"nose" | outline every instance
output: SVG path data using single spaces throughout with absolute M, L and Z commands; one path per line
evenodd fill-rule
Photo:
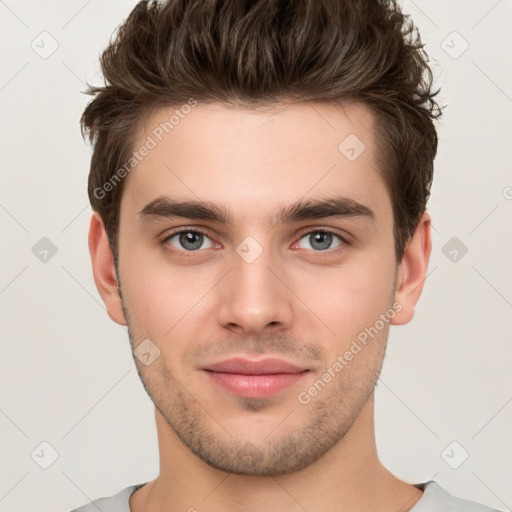
M 217 288 L 217 319 L 220 326 L 240 335 L 260 335 L 266 332 L 275 332 L 287 329 L 291 326 L 293 314 L 292 303 L 293 295 L 286 283 L 286 277 L 277 261 L 272 258 L 270 251 L 264 250 L 255 261 L 246 260 L 237 253 L 233 255 L 231 272 L 222 281 Z

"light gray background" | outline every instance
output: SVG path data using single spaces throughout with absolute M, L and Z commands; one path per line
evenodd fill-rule
M 91 212 L 85 190 L 91 149 L 81 140 L 77 121 L 88 99 L 82 92 L 85 80 L 98 83 L 98 56 L 115 28 L 136 3 L 132 0 L 105 2 L 99 0 L 35 1 L 0 1 L 2 63 L 0 81 L 2 186 L 0 190 L 2 253 L 0 280 L 1 341 L 0 432 L 0 512 L 66 511 L 97 497 L 114 494 L 127 485 L 153 479 L 159 470 L 153 407 L 138 378 L 130 352 L 126 330 L 109 320 L 93 281 L 87 245 L 87 231 Z M 429 211 L 433 218 L 433 251 L 425 288 L 414 319 L 409 325 L 391 328 L 389 350 L 377 389 L 376 421 L 378 449 L 383 462 L 399 477 L 412 483 L 435 479 L 452 493 L 505 511 L 512 507 L 512 386 L 510 369 L 512 361 L 512 244 L 511 239 L 512 201 L 512 74 L 510 61 L 512 0 L 405 1 L 405 10 L 413 15 L 437 69 L 438 81 L 444 86 L 441 101 L 449 104 L 439 128 L 440 144 Z M 42 263 L 31 250 L 43 236 L 49 238 L 59 251 Z M 451 262 L 454 236 L 469 249 Z M 59 456 L 46 470 L 39 465 L 51 462 L 51 448 L 40 443 L 48 442 Z M 40 54 L 51 50 L 52 38 L 58 42 L 56 52 L 44 59 Z M 463 458 L 465 449 L 470 457 L 457 469 L 452 469 Z M 470 47 L 459 57 L 466 40 Z

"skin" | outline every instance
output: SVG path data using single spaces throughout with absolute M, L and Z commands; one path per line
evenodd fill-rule
M 213 512 L 229 510 L 259 511 L 408 511 L 421 497 L 423 491 L 393 476 L 379 461 L 375 443 L 374 414 L 374 389 L 384 356 L 390 326 L 409 323 L 421 293 L 431 251 L 430 216 L 425 211 L 399 265 L 394 256 L 392 203 L 378 171 L 372 113 L 363 104 L 296 104 L 256 110 L 215 104 L 197 106 L 127 176 L 120 207 L 119 266 L 117 273 L 101 218 L 95 212 L 91 220 L 89 242 L 95 282 L 113 321 L 128 326 L 132 348 L 148 338 L 161 353 L 148 367 L 134 357 L 142 381 L 154 404 L 160 456 L 160 475 L 130 496 L 131 512 L 193 510 Z M 257 359 L 274 356 L 309 370 L 297 383 L 267 398 L 240 397 L 214 384 L 200 367 L 236 355 Z M 349 197 L 374 211 L 374 222 L 362 217 L 312 219 L 291 223 L 274 223 L 278 210 L 300 199 L 320 199 L 334 196 Z M 161 196 L 212 202 L 232 212 L 233 224 L 175 217 L 141 220 L 138 214 L 149 202 Z M 374 326 L 380 315 L 393 309 L 394 302 L 399 304 L 392 319 L 307 404 L 299 403 L 298 394 L 310 388 L 365 329 Z M 195 252 L 180 243 L 179 235 L 169 238 L 175 228 L 199 229 L 208 234 Z M 358 158 L 350 162 L 337 148 L 349 134 L 355 134 L 367 147 Z M 159 123 L 168 120 L 174 108 L 157 111 L 139 131 L 135 147 L 140 147 Z M 250 264 L 235 251 L 247 237 L 255 238 L 263 252 Z M 345 237 L 346 243 L 334 236 L 320 250 L 312 237 L 320 227 Z

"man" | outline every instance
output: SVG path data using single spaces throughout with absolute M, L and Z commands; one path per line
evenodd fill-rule
M 139 3 L 101 58 L 106 85 L 89 90 L 95 96 L 82 115 L 82 128 L 94 144 L 88 191 L 94 212 L 88 236 L 95 282 L 112 320 L 128 327 L 134 359 L 144 387 L 154 403 L 160 454 L 160 474 L 153 481 L 140 483 L 76 510 L 113 512 L 186 511 L 415 511 L 490 511 L 487 507 L 451 496 L 434 481 L 412 484 L 397 478 L 378 461 L 374 429 L 374 390 L 383 361 L 390 326 L 409 323 L 422 291 L 431 250 L 430 217 L 426 210 L 437 147 L 434 119 L 440 115 L 425 54 L 413 26 L 393 1 L 347 0 L 174 0 Z

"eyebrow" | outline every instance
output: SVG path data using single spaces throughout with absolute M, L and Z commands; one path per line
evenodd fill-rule
M 273 219 L 273 224 L 286 223 L 291 223 L 308 220 L 320 219 L 328 217 L 347 218 L 361 218 L 375 222 L 375 214 L 369 207 L 349 198 L 343 197 L 333 197 L 333 198 L 301 200 L 295 203 L 283 207 Z M 194 220 L 210 221 L 226 225 L 234 225 L 234 215 L 224 207 L 205 201 L 178 200 L 165 196 L 160 196 L 146 205 L 138 214 L 139 221 L 145 223 L 157 220 L 179 217 Z

